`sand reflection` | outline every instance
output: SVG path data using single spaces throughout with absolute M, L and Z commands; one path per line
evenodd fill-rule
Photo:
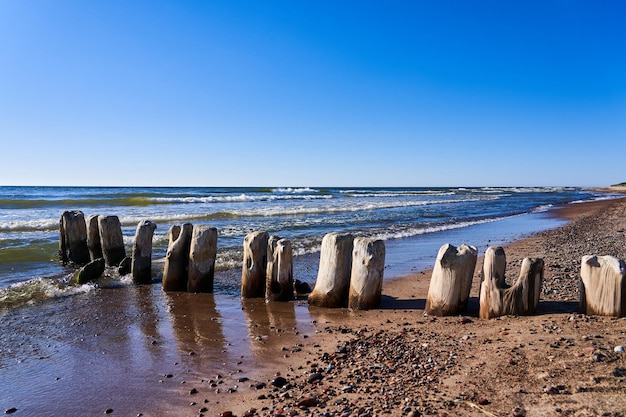
M 167 307 L 169 312 L 173 334 L 178 344 L 180 350 L 189 352 L 204 351 L 209 351 L 221 352 L 224 348 L 226 343 L 222 328 L 222 318 L 217 309 L 214 294 L 196 294 L 183 292 L 165 293 Z

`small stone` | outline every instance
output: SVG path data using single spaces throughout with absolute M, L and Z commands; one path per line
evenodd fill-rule
M 198 393 L 198 390 L 196 388 L 192 388 L 189 392 L 190 395 L 193 395 Z
M 478 400 L 478 404 L 481 405 L 486 405 L 490 404 L 490 401 L 488 399 L 482 398 Z
M 104 413 L 107 414 L 109 414 L 113 413 L 114 410 L 110 408 L 106 409 Z
M 233 415 L 232 411 L 223 411 L 220 415 L 220 417 L 233 417 Z
M 281 388 L 287 384 L 289 382 L 283 377 L 279 376 L 272 380 L 272 385 L 276 387 Z
M 517 407 L 512 410 L 512 416 L 515 417 L 524 417 L 525 415 L 525 414 L 524 410 L 518 407 Z
M 8 409 L 5 412 L 5 414 L 11 414 L 16 412 L 17 410 L 17 408 L 13 407 Z
M 624 346 L 619 345 L 614 348 L 614 352 L 624 352 L 625 350 Z
M 307 382 L 311 384 L 319 381 L 323 379 L 323 375 L 319 373 L 314 373 L 307 378 Z
M 313 407 L 317 405 L 318 404 L 318 400 L 316 398 L 312 397 L 307 397 L 298 402 L 297 405 L 299 407 Z

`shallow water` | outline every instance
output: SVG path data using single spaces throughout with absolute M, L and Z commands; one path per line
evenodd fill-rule
M 85 216 L 100 214 L 117 215 L 121 220 L 127 255 L 130 255 L 136 226 L 141 220 L 150 219 L 158 225 L 153 240 L 154 280 L 160 280 L 167 243 L 167 232 L 172 225 L 188 222 L 213 226 L 218 229 L 218 250 L 215 286 L 216 293 L 236 295 L 238 291 L 243 238 L 249 232 L 259 230 L 290 239 L 296 258 L 302 257 L 298 279 L 313 282 L 317 265 L 306 261 L 318 252 L 322 237 L 329 232 L 349 232 L 355 235 L 384 239 L 389 247 L 388 256 L 399 254 L 390 265 L 389 273 L 393 275 L 396 264 L 413 265 L 414 256 L 428 256 L 432 248 L 421 251 L 423 243 L 439 232 L 462 229 L 517 217 L 522 214 L 539 213 L 558 205 L 573 201 L 600 198 L 607 196 L 582 189 L 548 187 L 526 188 L 365 188 L 354 189 L 332 188 L 149 188 L 48 187 L 0 187 L 0 308 L 10 308 L 34 301 L 90 291 L 88 287 L 74 288 L 66 285 L 74 271 L 58 263 L 59 219 L 64 210 L 82 210 Z M 534 230 L 536 226 L 528 224 L 528 231 Z

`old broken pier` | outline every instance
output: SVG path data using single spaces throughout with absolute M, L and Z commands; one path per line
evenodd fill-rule
M 137 227 L 132 248 L 132 258 L 127 258 L 119 217 L 110 215 L 91 215 L 86 219 L 81 210 L 63 211 L 59 224 L 59 255 L 62 262 L 80 268 L 73 277 L 76 284 L 98 279 L 107 268 L 118 267 L 121 274 L 132 273 L 133 283 L 152 283 L 152 238 L 157 225 L 149 220 L 141 221 Z M 385 256 L 384 241 L 357 237 L 344 233 L 328 233 L 322 241 L 317 281 L 307 300 L 311 306 L 334 308 L 368 309 L 377 308 L 381 302 Z M 306 287 L 293 278 L 293 252 L 291 242 L 263 231 L 249 233 L 244 239 L 241 284 L 242 298 L 264 297 L 268 301 L 290 301 Z M 217 228 L 186 223 L 170 227 L 168 232 L 169 242 L 163 271 L 162 286 L 165 291 L 213 292 L 218 233 Z M 505 281 L 506 257 L 502 247 L 489 247 L 485 254 L 479 297 L 479 317 L 487 319 L 505 315 L 528 315 L 536 312 L 543 280 L 544 264 L 541 258 L 525 258 L 517 282 L 509 286 Z M 475 246 L 445 244 L 440 249 L 436 259 L 426 300 L 425 312 L 431 315 L 453 315 L 462 313 L 467 305 L 477 258 L 477 250 Z M 589 255 L 582 257 L 580 275 L 580 312 L 591 315 L 626 316 L 626 265 L 623 260 L 610 256 Z

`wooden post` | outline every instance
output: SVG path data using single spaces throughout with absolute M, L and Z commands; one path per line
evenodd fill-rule
M 308 298 L 308 303 L 313 306 L 337 308 L 338 307 L 346 307 L 348 302 L 348 296 L 352 263 L 353 236 L 349 234 L 329 233 L 324 236 L 321 246 L 320 261 L 317 279 L 314 289 Z
M 60 238 L 59 245 L 59 253 L 61 260 L 64 264 L 69 262 L 78 265 L 84 265 L 90 261 L 89 251 L 87 245 L 87 233 L 85 220 L 82 212 L 78 210 L 66 211 L 62 213 L 59 225 Z
M 143 220 L 138 224 L 135 235 L 132 252 L 131 274 L 134 283 L 145 284 L 152 282 L 151 271 L 151 260 L 153 241 L 153 234 L 158 225 L 148 220 Z
M 267 248 L 269 236 L 267 232 L 263 231 L 249 233 L 245 238 L 243 243 L 244 255 L 242 270 L 241 293 L 241 297 L 248 298 L 264 297 L 265 293 L 266 279 L 267 253 Z
M 92 261 L 103 257 L 98 221 L 98 215 L 91 215 L 87 217 L 86 225 L 87 229 L 87 244 L 90 256 L 90 258 Z
M 477 249 L 473 246 L 462 245 L 458 248 L 449 244 L 445 244 L 440 249 L 433 270 L 426 302 L 425 310 L 427 314 L 443 316 L 456 315 L 463 311 L 467 305 L 477 258 Z
M 126 256 L 120 221 L 118 217 L 113 215 L 99 215 L 98 220 L 99 232 L 101 240 L 102 252 L 107 266 L 117 266 Z
M 277 280 L 278 266 L 275 258 L 274 257 L 274 252 L 276 248 L 277 243 L 281 238 L 275 235 L 270 235 L 268 239 L 267 248 L 266 278 L 266 286 L 265 295 L 266 299 L 270 299 L 269 295 L 272 293 L 272 289 L 270 288 Z
M 216 228 L 202 225 L 195 225 L 193 229 L 190 247 L 189 258 L 189 269 L 187 287 L 187 292 L 196 292 L 213 293 L 214 279 L 215 262 L 217 254 L 217 244 L 218 232 Z
M 281 239 L 275 236 L 271 236 L 268 241 L 268 252 L 266 286 L 266 299 L 270 301 L 288 301 L 294 299 L 293 261 L 293 257 L 291 242 L 287 239 Z
M 480 302 L 479 317 L 488 319 L 505 315 L 528 315 L 534 313 L 538 305 L 543 277 L 544 261 L 539 258 L 525 258 L 522 262 L 520 274 L 515 284 L 510 287 L 506 286 L 504 273 L 506 265 L 506 259 L 503 247 L 489 247 L 485 254 L 483 270 L 483 279 L 480 290 Z
M 612 256 L 583 256 L 581 261 L 580 302 L 580 311 L 585 314 L 592 315 L 598 315 L 620 317 L 626 316 L 626 265 L 623 260 Z
M 185 291 L 187 287 L 189 255 L 189 251 L 193 226 L 189 223 L 182 224 L 182 227 L 174 225 L 169 229 L 168 234 L 169 241 L 162 280 L 162 288 L 166 291 Z
M 384 268 L 385 264 L 385 246 L 383 240 L 377 240 L 357 237 L 354 240 L 353 246 L 349 298 L 348 307 L 354 309 L 365 310 L 378 307 L 381 301 Z

